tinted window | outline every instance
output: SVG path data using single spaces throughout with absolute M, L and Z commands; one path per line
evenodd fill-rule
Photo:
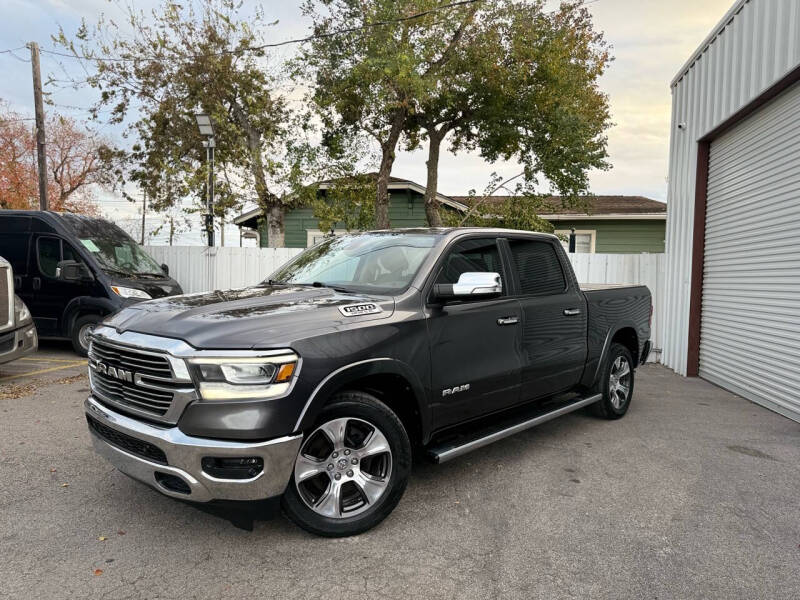
M 58 263 L 61 259 L 61 241 L 57 238 L 43 237 L 38 239 L 37 248 L 39 265 L 42 274 L 52 277 L 55 277 Z
M 437 279 L 436 283 L 452 284 L 457 283 L 461 274 L 467 272 L 496 272 L 502 275 L 502 267 L 496 239 L 472 239 L 457 243 L 449 252 L 442 269 Z
M 11 263 L 15 275 L 23 275 L 27 273 L 27 257 L 28 243 L 30 234 L 24 233 L 5 233 L 0 236 L 0 255 Z
M 522 240 L 511 240 L 510 245 L 514 266 L 519 276 L 521 289 L 521 293 L 527 295 L 545 295 L 562 293 L 566 286 L 565 278 L 557 254 L 553 245 L 546 242 Z

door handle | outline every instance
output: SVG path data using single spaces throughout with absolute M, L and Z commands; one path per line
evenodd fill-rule
M 570 309 L 564 309 L 563 314 L 566 316 L 575 316 L 580 314 L 581 313 L 580 309 L 574 308 Z
M 502 317 L 497 319 L 497 325 L 501 326 L 518 324 L 519 320 L 517 316 L 509 316 L 507 317 Z
M 41 278 L 37 277 L 34 277 L 32 281 L 32 286 L 34 290 L 40 290 L 41 288 Z

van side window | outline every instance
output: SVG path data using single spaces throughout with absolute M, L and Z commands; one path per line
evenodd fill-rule
M 550 295 L 564 293 L 566 286 L 566 282 L 563 270 L 554 246 L 550 243 L 539 241 L 519 240 L 509 240 L 514 265 L 519 277 L 521 295 Z
M 441 271 L 437 278 L 436 283 L 452 284 L 457 283 L 461 274 L 468 272 L 494 272 L 503 274 L 501 261 L 496 239 L 491 238 L 465 240 L 454 245 L 448 253 Z
M 54 278 L 56 275 L 56 268 L 61 259 L 61 243 L 60 239 L 51 237 L 40 237 L 37 242 L 37 249 L 39 266 L 42 274 Z

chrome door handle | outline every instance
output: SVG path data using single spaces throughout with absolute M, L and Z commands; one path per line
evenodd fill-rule
M 497 325 L 501 326 L 508 325 L 513 325 L 518 323 L 519 321 L 518 317 L 514 316 L 509 316 L 507 317 L 502 317 L 497 319 Z
M 563 314 L 566 316 L 575 316 L 580 314 L 581 313 L 580 309 L 573 308 L 575 309 L 564 309 Z

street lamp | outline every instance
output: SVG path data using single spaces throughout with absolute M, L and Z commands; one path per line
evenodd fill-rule
M 214 246 L 213 214 L 214 200 L 214 155 L 215 143 L 213 125 L 210 116 L 204 113 L 197 113 L 195 116 L 198 126 L 200 134 L 207 137 L 203 144 L 207 151 L 208 178 L 207 191 L 205 222 L 207 233 L 207 240 L 208 246 Z

